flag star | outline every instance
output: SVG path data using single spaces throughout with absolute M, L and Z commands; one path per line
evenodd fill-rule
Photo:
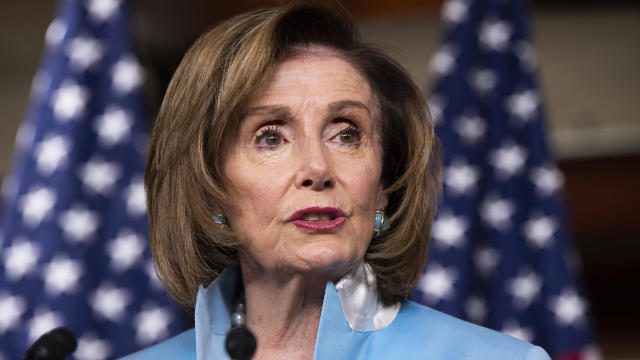
M 485 320 L 488 313 L 487 305 L 485 300 L 480 297 L 476 296 L 471 296 L 465 303 L 465 311 L 469 319 L 473 322 L 477 324 L 482 324 Z
M 505 144 L 501 147 L 490 152 L 488 159 L 489 163 L 496 169 L 498 176 L 504 179 L 512 176 L 522 171 L 528 156 L 527 150 L 523 147 L 512 143 L 508 144 Z
M 130 293 L 125 289 L 121 288 L 117 288 L 110 284 L 103 284 L 90 297 L 89 302 L 95 312 L 100 316 L 111 321 L 116 322 L 121 321 L 126 314 L 125 309 L 131 303 L 132 297 Z
M 474 190 L 479 178 L 479 171 L 477 167 L 466 164 L 463 160 L 453 160 L 449 166 L 445 168 L 443 182 L 454 195 L 462 195 L 469 194 Z
M 47 46 L 52 47 L 58 46 L 63 40 L 66 34 L 67 29 L 66 23 L 60 19 L 56 19 L 51 22 L 46 31 L 45 36 L 45 42 Z
M 142 177 L 136 177 L 131 183 L 125 191 L 126 200 L 127 206 L 127 211 L 129 215 L 136 216 L 140 216 L 145 214 L 147 209 L 146 206 L 146 194 Z
M 467 220 L 461 216 L 457 217 L 449 211 L 444 211 L 436 218 L 433 224 L 433 238 L 438 242 L 436 243 L 444 247 L 457 247 L 461 246 L 464 239 L 464 235 L 468 227 Z
M 56 118 L 60 120 L 67 121 L 80 115 L 84 110 L 88 101 L 89 93 L 87 89 L 71 82 L 65 82 L 55 92 L 52 97 L 53 112 Z
M 145 243 L 141 237 L 135 233 L 129 230 L 124 230 L 119 233 L 118 237 L 109 242 L 106 247 L 111 260 L 111 266 L 117 271 L 124 271 L 128 269 L 136 263 L 142 255 L 145 248 Z
M 44 266 L 42 274 L 43 273 L 46 291 L 52 295 L 57 295 L 61 293 L 69 292 L 75 288 L 79 279 L 82 275 L 82 264 L 78 261 L 72 260 L 63 255 L 64 256 L 57 256 L 50 262 Z
M 27 149 L 31 147 L 33 143 L 35 134 L 33 126 L 31 122 L 25 120 L 20 126 L 17 132 L 16 137 L 16 142 L 18 149 L 23 150 Z
M 36 167 L 43 175 L 49 175 L 56 170 L 59 166 L 66 158 L 71 148 L 71 143 L 67 137 L 60 135 L 51 136 L 41 142 L 35 147 L 34 152 L 36 159 Z
M 90 211 L 85 207 L 79 204 L 76 204 L 70 209 L 62 213 L 58 219 L 58 223 L 63 231 L 65 237 L 73 241 L 82 242 L 94 235 L 100 223 L 100 217 L 99 213 Z
M 117 163 L 113 162 L 108 162 L 96 157 L 94 157 L 81 167 L 79 171 L 79 177 L 84 186 L 91 192 L 106 195 L 110 194 L 116 182 L 119 178 L 121 174 L 121 170 Z
M 28 321 L 29 334 L 29 338 L 31 342 L 35 341 L 39 337 L 45 333 L 55 328 L 63 325 L 63 319 L 61 314 L 57 312 L 50 311 L 45 311 L 39 308 L 33 318 Z
M 549 166 L 543 166 L 541 167 L 537 167 L 532 169 L 530 175 L 530 179 L 536 187 L 537 192 L 544 196 L 548 196 L 556 192 L 562 185 L 564 181 L 562 174 L 555 167 Z
M 529 328 L 525 327 L 520 327 L 517 322 L 511 320 L 506 322 L 501 332 L 507 335 L 517 338 L 526 342 L 532 342 L 534 337 L 533 331 Z
M 112 345 L 108 341 L 99 339 L 95 335 L 91 334 L 89 335 L 85 335 L 78 339 L 77 348 L 73 354 L 76 359 L 81 360 L 100 360 L 109 358 L 113 351 Z
M 120 5 L 120 0 L 88 0 L 87 5 L 87 10 L 90 16 L 95 20 L 101 22 L 106 20 L 112 17 L 117 10 Z
M 18 237 L 12 245 L 3 249 L 1 253 L 3 259 L 6 277 L 10 280 L 18 280 L 34 269 L 41 252 L 39 247 L 35 244 L 22 237 Z
M 53 190 L 44 187 L 30 191 L 21 198 L 19 202 L 19 207 L 22 213 L 24 222 L 27 226 L 34 227 L 38 226 L 42 221 L 51 211 L 57 200 L 57 196 Z
M 152 260 L 148 260 L 146 265 L 145 266 L 145 272 L 150 279 L 150 285 L 152 289 L 159 290 L 163 290 L 162 285 L 159 280 L 156 274 L 154 264 Z
M 431 60 L 430 67 L 436 74 L 440 75 L 444 75 L 448 74 L 452 72 L 455 66 L 456 55 L 457 51 L 452 47 L 448 45 L 443 45 L 433 56 Z
M 102 58 L 104 51 L 103 46 L 98 40 L 87 35 L 79 35 L 71 40 L 67 48 L 67 55 L 72 66 L 80 70 L 86 70 Z
M 538 62 L 536 53 L 534 48 L 529 42 L 525 41 L 520 41 L 514 47 L 516 55 L 524 66 L 526 71 L 533 71 L 536 69 Z
M 537 92 L 533 90 L 525 90 L 509 96 L 506 100 L 506 105 L 508 110 L 513 116 L 521 121 L 526 122 L 532 120 L 539 105 L 540 101 Z
M 494 196 L 489 196 L 482 202 L 480 209 L 480 214 L 484 221 L 494 228 L 499 231 L 506 231 L 511 225 L 511 218 L 515 212 L 516 208 L 513 201 L 505 199 L 500 199 Z
M 519 309 L 526 309 L 538 296 L 542 287 L 542 279 L 531 270 L 520 271 L 518 276 L 509 280 L 506 285 L 508 292 L 513 295 L 515 307 Z
M 528 242 L 538 248 L 548 248 L 553 239 L 553 235 L 557 229 L 557 223 L 553 218 L 549 217 L 540 216 L 538 217 L 533 217 L 527 220 L 523 225 L 523 232 Z
M 477 116 L 460 116 L 454 124 L 454 129 L 467 143 L 474 144 L 484 136 L 486 132 L 486 125 L 485 121 L 481 118 Z
M 40 70 L 34 76 L 32 80 L 31 87 L 31 91 L 36 101 L 34 102 L 40 103 L 42 98 L 47 92 L 51 84 L 51 77 L 49 73 L 44 70 Z
M 115 64 L 112 70 L 113 77 L 112 78 L 112 84 L 115 91 L 121 94 L 126 94 L 130 92 L 141 84 L 143 80 L 143 73 L 142 69 L 136 60 L 131 56 L 124 56 Z
M 429 98 L 428 103 L 429 108 L 434 126 L 437 126 L 441 121 L 445 105 L 445 101 L 441 96 L 434 95 Z
M 127 112 L 120 108 L 111 107 L 106 110 L 105 113 L 98 117 L 94 126 L 94 128 L 98 135 L 99 140 L 103 145 L 112 146 L 124 140 L 130 135 L 130 129 L 132 125 L 132 121 L 130 113 Z
M 418 288 L 425 296 L 427 301 L 433 304 L 437 303 L 442 299 L 447 299 L 453 296 L 455 290 L 453 285 L 457 278 L 457 274 L 453 268 L 445 268 L 438 264 L 427 266 L 427 271 L 422 276 L 419 281 Z
M 479 38 L 480 44 L 489 49 L 489 50 L 500 51 L 506 50 L 513 31 L 512 26 L 505 21 L 495 20 L 485 21 L 481 26 L 479 32 Z
M 488 277 L 493 271 L 500 261 L 500 253 L 496 249 L 489 247 L 482 247 L 477 250 L 474 254 L 474 263 L 475 265 L 483 276 Z
M 136 330 L 136 339 L 139 344 L 147 344 L 162 339 L 168 335 L 168 328 L 171 318 L 170 314 L 166 309 L 159 307 L 155 307 L 153 308 L 148 308 L 143 310 L 136 316 L 135 321 L 137 329 Z
M 0 296 L 0 314 L 2 314 L 0 317 L 0 335 L 7 331 L 8 329 L 12 328 L 19 322 L 22 315 L 26 309 L 26 304 L 24 300 L 20 297 L 11 295 L 7 293 L 2 293 Z
M 586 302 L 582 298 L 578 296 L 574 290 L 566 289 L 558 296 L 552 297 L 549 304 L 551 310 L 555 315 L 556 322 L 561 326 L 580 325 L 584 320 L 586 309 Z
M 495 72 L 491 70 L 487 69 L 477 69 L 471 72 L 470 82 L 473 88 L 478 92 L 482 94 L 486 93 L 492 90 L 497 84 L 498 78 Z
M 444 20 L 449 23 L 457 24 L 463 21 L 467 18 L 469 9 L 468 5 L 464 1 L 458 0 L 453 0 L 445 2 L 442 8 L 441 15 Z

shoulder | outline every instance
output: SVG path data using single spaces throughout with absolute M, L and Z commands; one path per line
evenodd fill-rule
M 549 360 L 548 355 L 540 348 L 515 338 L 456 318 L 411 301 L 406 301 L 392 324 L 386 329 L 395 343 L 394 347 L 401 349 L 421 349 L 428 358 L 456 359 L 516 359 L 531 360 Z
M 124 357 L 123 360 L 169 359 L 185 360 L 190 359 L 196 359 L 195 334 L 193 328 L 182 333 L 148 348 L 142 350 Z

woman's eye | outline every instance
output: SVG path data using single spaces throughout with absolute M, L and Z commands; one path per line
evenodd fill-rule
M 284 141 L 283 137 L 280 131 L 276 128 L 271 127 L 267 127 L 260 132 L 256 137 L 256 145 L 260 148 L 274 148 L 282 144 Z
M 362 133 L 362 131 L 351 125 L 349 127 L 339 132 L 337 136 L 336 135 L 336 140 L 340 143 L 346 146 L 356 146 L 360 144 Z

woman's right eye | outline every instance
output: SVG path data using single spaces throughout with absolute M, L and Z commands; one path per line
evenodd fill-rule
M 258 148 L 263 149 L 272 149 L 276 148 L 284 142 L 283 136 L 279 130 L 275 127 L 266 127 L 260 131 L 260 132 L 256 137 L 255 141 Z

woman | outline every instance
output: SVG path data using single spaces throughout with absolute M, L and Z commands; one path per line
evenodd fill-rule
M 195 308 L 195 329 L 134 355 L 130 359 L 184 358 L 225 359 L 224 341 L 233 319 L 246 317 L 246 325 L 257 337 L 256 359 L 352 359 L 356 358 L 503 359 L 548 359 L 543 350 L 510 337 L 457 320 L 407 300 L 409 290 L 417 280 L 426 260 L 428 236 L 436 202 L 440 173 L 437 141 L 421 93 L 400 66 L 377 50 L 361 43 L 352 24 L 344 17 L 322 7 L 302 5 L 279 9 L 260 10 L 230 19 L 202 36 L 187 53 L 171 82 L 154 127 L 146 176 L 151 234 L 151 248 L 160 278 L 173 298 L 187 309 Z M 236 311 L 235 303 L 245 298 L 246 315 Z

